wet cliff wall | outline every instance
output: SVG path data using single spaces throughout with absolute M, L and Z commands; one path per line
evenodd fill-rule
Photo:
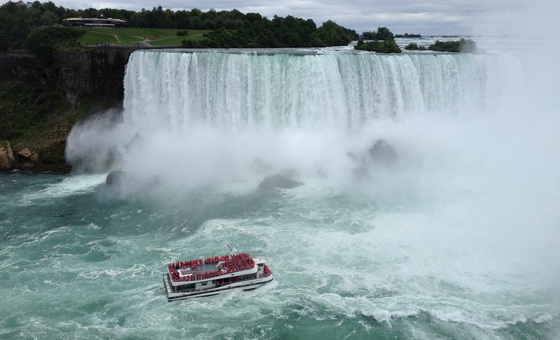
M 117 107 L 122 106 L 124 92 L 123 87 L 123 83 L 125 68 L 129 57 L 134 49 L 114 49 L 110 50 L 97 50 L 78 52 L 61 52 L 60 57 L 60 65 L 61 87 L 64 91 L 67 102 L 72 107 L 76 107 L 80 98 L 84 97 L 93 98 L 100 102 L 105 107 Z
M 13 51 L 9 52 L 0 52 L 0 81 L 22 81 L 31 84 L 39 84 L 45 79 L 41 79 L 40 67 L 37 58 L 33 55 L 25 51 Z
M 0 82 L 21 81 L 31 86 L 40 87 L 49 86 L 62 91 L 71 109 L 76 107 L 78 99 L 85 97 L 94 98 L 107 107 L 122 105 L 123 93 L 123 81 L 125 69 L 129 56 L 135 49 L 113 49 L 109 50 L 96 50 L 60 52 L 56 65 L 42 65 L 33 54 L 23 51 L 0 52 Z
M 0 170 L 22 169 L 32 171 L 50 171 L 65 172 L 70 171 L 70 167 L 66 162 L 64 154 L 67 136 L 75 123 L 95 113 L 111 108 L 122 107 L 124 93 L 123 82 L 126 65 L 130 55 L 135 49 L 97 49 L 81 51 L 60 51 L 52 65 L 45 65 L 34 55 L 25 51 L 0 52 Z

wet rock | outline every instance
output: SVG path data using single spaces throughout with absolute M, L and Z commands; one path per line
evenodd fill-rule
M 0 146 L 0 170 L 10 170 L 14 168 L 15 166 L 15 161 L 12 149 L 9 143 L 7 143 L 7 147 Z
M 106 184 L 114 188 L 128 192 L 133 192 L 144 189 L 148 188 L 152 188 L 161 184 L 161 179 L 158 175 L 150 178 L 144 178 L 138 177 L 131 173 L 125 171 L 119 170 L 114 170 L 109 173 L 106 178 Z
M 135 177 L 129 173 L 121 170 L 114 170 L 109 173 L 106 178 L 106 184 L 113 186 L 120 186 L 128 184 L 136 181 Z
M 255 172 L 260 173 L 265 173 L 271 170 L 271 166 L 263 161 L 262 159 L 258 158 L 256 158 L 253 162 L 251 166 L 251 167 Z
M 371 160 L 376 164 L 392 165 L 396 162 L 397 155 L 392 146 L 382 139 L 380 139 L 368 150 Z
M 30 160 L 33 154 L 29 148 L 25 148 L 19 152 L 18 155 L 22 157 L 27 160 Z
M 278 174 L 265 178 L 259 185 L 259 189 L 266 189 L 283 188 L 287 189 L 289 188 L 293 188 L 304 185 L 305 183 L 298 181 L 292 180 L 283 176 L 279 174 Z
M 367 168 L 363 166 L 357 167 L 359 168 L 354 169 L 353 173 L 354 179 L 359 180 L 368 180 L 372 178 Z

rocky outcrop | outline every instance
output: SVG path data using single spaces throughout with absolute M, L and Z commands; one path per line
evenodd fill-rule
M 7 142 L 7 146 L 6 148 L 0 145 L 0 170 L 10 170 L 14 168 L 16 163 L 15 162 L 13 151 L 9 142 Z
M 47 171 L 58 172 L 69 172 L 70 168 L 65 159 L 66 138 L 71 127 L 69 123 L 60 123 L 55 125 L 49 130 L 39 135 L 32 141 L 22 142 L 12 145 L 7 141 L 7 147 L 0 147 L 0 170 L 22 169 L 23 170 L 37 172 Z
M 79 52 L 63 52 L 60 54 L 62 84 L 66 94 L 66 98 L 71 107 L 75 107 L 78 101 L 81 96 L 95 97 L 101 100 L 105 107 L 121 106 L 124 95 L 123 83 L 125 68 L 129 58 L 134 49 L 111 49 L 109 50 L 95 50 Z
M 143 178 L 135 175 L 129 172 L 120 170 L 114 170 L 109 173 L 106 178 L 106 184 L 115 192 L 121 194 L 130 194 L 147 190 L 153 189 L 161 184 L 161 180 L 159 176 L 155 176 L 150 178 Z
M 379 139 L 368 151 L 369 155 L 372 161 L 376 164 L 391 165 L 395 163 L 397 155 L 392 146 L 382 139 Z
M 27 51 L 12 51 L 8 52 L 4 52 L 0 53 L 0 81 L 22 81 L 29 84 L 35 84 L 44 82 L 37 58 Z
M 293 188 L 304 185 L 305 183 L 289 179 L 279 174 L 277 174 L 266 178 L 259 184 L 259 188 L 262 189 L 268 190 L 276 188 Z
M 121 108 L 124 95 L 123 82 L 126 64 L 130 55 L 135 49 L 95 49 L 84 51 L 67 51 L 59 53 L 57 65 L 50 65 L 48 69 L 32 54 L 24 51 L 0 52 L 0 82 L 24 82 L 32 89 L 47 89 L 45 93 L 64 93 L 67 103 L 57 102 L 39 114 L 48 119 L 37 131 L 47 131 L 38 135 L 22 135 L 21 131 L 30 130 L 20 126 L 11 126 L 0 121 L 0 139 L 13 141 L 14 160 L 8 160 L 7 149 L 3 150 L 2 170 L 15 168 L 33 171 L 69 172 L 70 168 L 65 159 L 66 140 L 76 117 L 68 118 L 70 112 L 85 102 L 82 119 L 90 112 L 91 113 L 114 107 Z M 62 107 L 67 109 L 62 112 L 56 111 Z
M 135 177 L 129 173 L 121 170 L 114 170 L 109 173 L 106 178 L 106 184 L 113 186 L 119 186 L 127 184 L 130 182 L 136 181 Z

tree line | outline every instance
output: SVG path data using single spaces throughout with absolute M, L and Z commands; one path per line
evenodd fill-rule
M 242 13 L 238 10 L 222 11 L 211 10 L 204 12 L 198 9 L 173 11 L 159 6 L 149 10 L 143 9 L 139 12 L 109 8 L 99 10 L 92 8 L 80 10 L 67 9 L 50 2 L 41 3 L 37 1 L 33 2 L 30 8 L 13 3 L 9 1 L 0 7 L 0 50 L 24 48 L 26 39 L 34 29 L 63 24 L 65 19 L 74 17 L 107 18 L 121 19 L 127 21 L 129 27 L 187 30 L 192 29 L 213 30 L 201 41 L 185 43 L 186 47 L 292 47 L 320 47 L 340 45 L 346 45 L 359 37 L 356 32 L 339 25 L 332 21 L 327 21 L 319 27 L 310 19 L 303 19 L 290 16 L 284 17 L 274 16 L 271 20 L 257 13 Z
M 400 48 L 395 41 L 395 37 L 393 33 L 386 27 L 378 27 L 377 32 L 364 32 L 354 48 L 357 50 L 367 51 L 379 53 L 402 53 Z M 363 41 L 365 40 L 371 40 L 369 41 Z
M 436 42 L 427 47 L 419 45 L 415 43 L 410 43 L 404 48 L 407 50 L 428 50 L 438 52 L 457 52 L 474 53 L 478 50 L 476 44 L 473 40 L 461 38 L 460 40 L 456 41 L 444 41 L 436 40 Z
M 355 49 L 380 53 L 401 53 L 402 51 L 395 41 L 395 36 L 387 27 L 378 27 L 377 32 L 364 32 L 356 44 Z M 407 50 L 429 50 L 437 52 L 456 52 L 475 53 L 477 50 L 476 43 L 472 40 L 463 38 L 457 41 L 444 41 L 436 40 L 436 42 L 427 47 L 419 45 L 413 42 L 409 43 L 405 48 Z M 422 37 L 420 35 L 408 34 L 403 35 L 399 37 L 414 38 Z M 369 41 L 364 41 L 365 39 Z

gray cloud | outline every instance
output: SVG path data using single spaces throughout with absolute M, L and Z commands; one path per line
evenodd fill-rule
M 343 26 L 354 29 L 358 32 L 371 31 L 380 26 L 386 26 L 395 33 L 448 34 L 468 34 L 479 33 L 487 28 L 498 29 L 502 19 L 514 17 L 517 9 L 522 7 L 523 0 L 499 1 L 475 0 L 441 0 L 421 1 L 399 0 L 390 1 L 386 0 L 359 0 L 355 1 L 327 0 L 322 1 L 310 0 L 299 1 L 293 0 L 283 1 L 261 0 L 220 0 L 211 2 L 205 1 L 183 1 L 169 0 L 161 3 L 162 7 L 176 10 L 197 8 L 205 11 L 210 9 L 221 10 L 227 10 L 236 9 L 244 13 L 256 12 L 271 19 L 274 15 L 283 16 L 290 15 L 307 19 L 313 19 L 318 26 L 328 20 L 332 20 Z M 65 0 L 54 2 L 60 6 L 77 9 L 90 8 L 117 8 L 138 11 L 143 8 L 150 9 L 160 5 L 151 1 L 143 0 L 133 2 L 108 2 L 77 0 Z M 536 3 L 540 0 L 532 0 L 531 4 Z

